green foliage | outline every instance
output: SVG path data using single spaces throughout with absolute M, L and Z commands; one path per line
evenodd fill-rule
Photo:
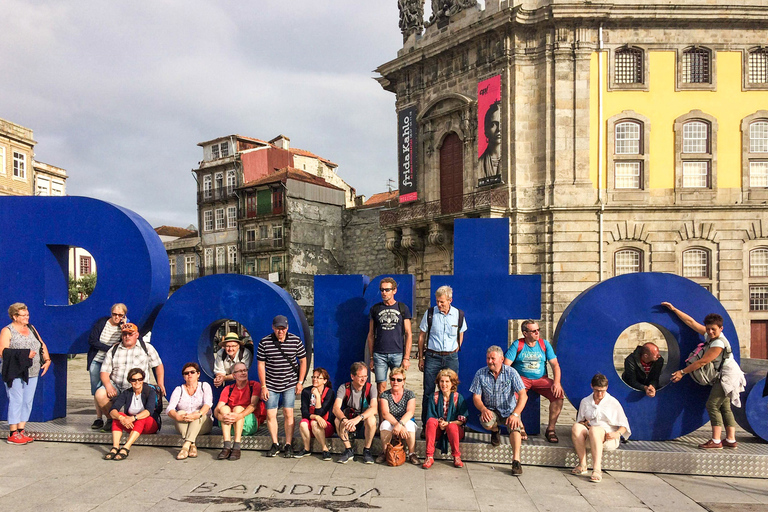
M 86 299 L 94 290 L 97 280 L 97 275 L 96 272 L 84 275 L 77 279 L 75 279 L 73 274 L 69 275 L 68 285 L 69 299 L 70 304 L 76 304 Z

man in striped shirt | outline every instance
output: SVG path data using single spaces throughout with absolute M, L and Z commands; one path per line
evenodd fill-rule
M 267 456 L 274 457 L 280 450 L 278 439 L 277 409 L 282 401 L 285 436 L 285 458 L 293 458 L 292 440 L 294 428 L 293 410 L 296 395 L 300 396 L 307 369 L 307 354 L 303 343 L 299 337 L 288 332 L 288 320 L 284 315 L 278 315 L 273 320 L 272 326 L 273 332 L 260 340 L 257 351 L 258 373 L 262 385 L 261 398 L 267 406 L 267 426 L 273 443 Z

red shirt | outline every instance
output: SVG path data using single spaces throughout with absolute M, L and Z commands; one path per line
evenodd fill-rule
M 245 387 L 241 389 L 236 384 L 225 387 L 220 396 L 219 401 L 224 402 L 231 408 L 238 406 L 247 407 L 250 405 L 252 396 L 260 397 L 261 388 L 260 383 L 256 381 L 249 381 Z M 253 390 L 253 395 L 251 394 L 251 390 Z M 231 395 L 230 393 L 230 389 L 232 389 Z

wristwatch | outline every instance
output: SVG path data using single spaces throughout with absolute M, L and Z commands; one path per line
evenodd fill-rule
M 512 416 L 519 417 L 520 417 L 520 414 L 515 412 L 512 412 Z
M 137 417 L 135 414 L 133 417 L 133 421 L 135 422 L 137 421 Z

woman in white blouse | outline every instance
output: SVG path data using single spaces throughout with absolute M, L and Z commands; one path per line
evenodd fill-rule
M 176 458 L 182 460 L 188 457 L 197 457 L 198 453 L 195 442 L 198 435 L 210 433 L 212 426 L 211 410 L 213 403 L 212 388 L 208 382 L 199 382 L 200 368 L 197 363 L 190 362 L 185 364 L 182 370 L 184 384 L 176 387 L 170 398 L 167 412 L 168 416 L 174 420 L 175 428 L 181 435 L 183 439 L 183 445 Z
M 591 385 L 593 393 L 582 399 L 575 423 L 572 428 L 571 436 L 579 461 L 578 465 L 571 472 L 576 475 L 584 475 L 588 474 L 587 465 L 587 448 L 591 449 L 593 462 L 593 470 L 590 481 L 596 483 L 602 481 L 601 464 L 603 450 L 608 451 L 618 449 L 621 437 L 628 438 L 631 433 L 627 418 L 619 401 L 607 393 L 608 381 L 607 377 L 599 373 L 592 378 Z

